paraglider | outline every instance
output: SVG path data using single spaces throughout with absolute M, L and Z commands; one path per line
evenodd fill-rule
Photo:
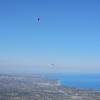
M 40 21 L 40 18 L 38 18 L 38 21 Z
M 52 67 L 56 65 L 55 64 L 51 64 L 52 68 L 54 68 Z

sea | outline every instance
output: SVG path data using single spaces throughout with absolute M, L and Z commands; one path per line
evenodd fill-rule
M 47 77 L 45 78 L 58 79 L 60 84 L 66 86 L 70 87 L 79 88 L 90 90 L 96 90 L 100 91 L 100 74 L 50 74 L 45 76 Z

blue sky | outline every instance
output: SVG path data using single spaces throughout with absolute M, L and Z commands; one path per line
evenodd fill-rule
M 100 0 L 0 0 L 0 70 L 5 73 L 8 72 L 20 72 L 22 73 L 27 72 L 29 73 L 40 72 L 47 73 L 45 72 L 72 73 L 100 73 Z M 52 69 L 51 65 L 53 62 L 56 66 Z M 39 17 L 42 19 L 38 22 L 37 18 Z

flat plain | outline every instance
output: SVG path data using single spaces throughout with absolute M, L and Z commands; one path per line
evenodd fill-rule
M 38 77 L 34 76 L 33 77 L 27 76 L 8 75 L 0 75 L 0 100 L 100 100 L 100 91 L 88 90 L 76 88 L 67 87 L 59 84 L 58 80 L 51 79 L 42 77 Z

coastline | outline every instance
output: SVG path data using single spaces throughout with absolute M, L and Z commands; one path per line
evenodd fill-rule
M 62 85 L 60 83 L 61 79 L 59 80 L 58 81 L 58 85 Z
M 74 75 L 51 75 L 51 76 L 49 75 L 45 78 L 55 79 L 56 81 L 55 85 L 62 86 L 60 85 L 68 87 L 77 88 L 88 90 L 91 90 L 100 91 L 100 83 L 99 85 L 100 81 L 100 74 L 80 74 L 76 75 L 72 76 Z M 89 81 L 90 79 L 91 81 L 92 82 Z

